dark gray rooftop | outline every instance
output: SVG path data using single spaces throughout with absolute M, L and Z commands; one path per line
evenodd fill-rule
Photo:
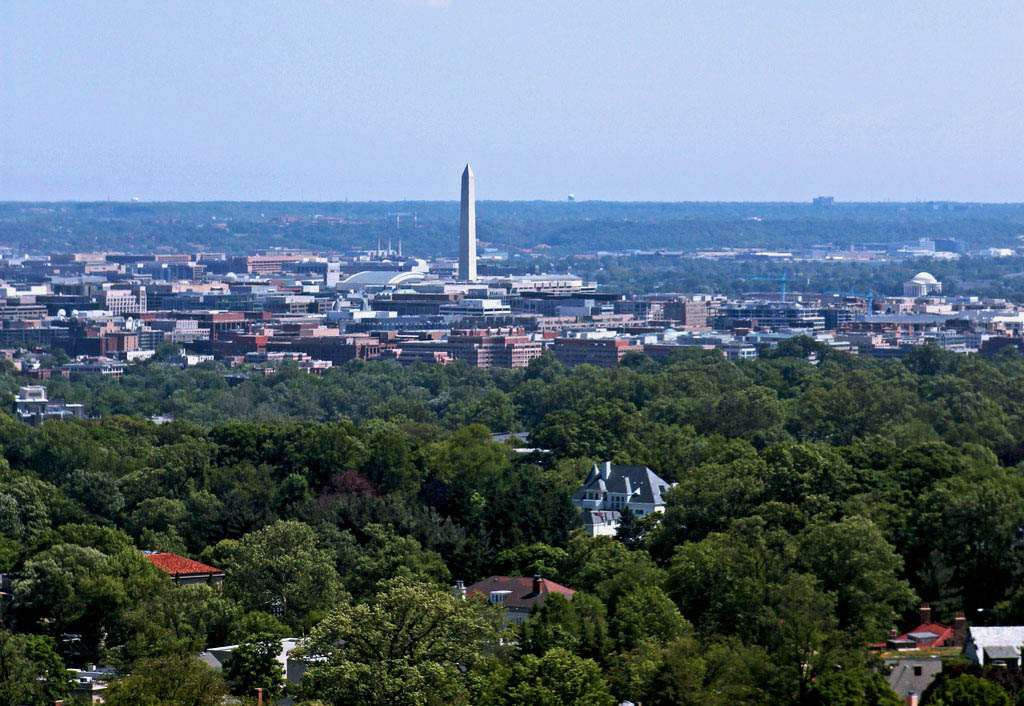
M 891 666 L 892 670 L 888 677 L 888 681 L 891 687 L 902 699 L 912 694 L 920 695 L 931 683 L 942 670 L 942 663 L 940 658 L 900 658 L 891 660 L 886 660 L 886 664 Z
M 1020 657 L 1019 649 L 1011 646 L 996 646 L 988 646 L 984 648 L 984 652 L 987 659 L 996 660 L 1016 660 Z
M 633 494 L 630 501 L 660 505 L 664 504 L 664 494 L 671 485 L 647 467 L 615 465 L 597 464 L 589 473 L 582 486 L 573 496 L 573 500 L 585 500 L 585 492 L 613 493 L 624 494 L 628 492 Z
M 622 514 L 618 511 L 608 510 L 589 510 L 583 513 L 583 523 L 585 526 L 598 525 L 605 525 L 611 523 L 619 523 Z

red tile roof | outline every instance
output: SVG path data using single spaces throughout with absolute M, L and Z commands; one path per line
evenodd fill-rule
M 466 587 L 467 594 L 481 596 L 488 600 L 492 591 L 512 591 L 504 597 L 502 603 L 506 608 L 529 610 L 534 604 L 543 603 L 550 594 L 557 593 L 571 598 L 575 591 L 548 579 L 540 579 L 540 592 L 534 592 L 534 579 L 529 577 L 492 576 Z
M 954 627 L 928 621 L 903 634 L 889 638 L 887 642 L 877 643 L 873 647 L 883 649 L 890 643 L 896 641 L 909 641 L 915 643 L 913 649 L 919 649 L 949 646 L 954 644 Z M 933 640 L 917 642 L 911 635 L 915 633 L 931 633 L 938 636 Z
M 218 574 L 223 574 L 223 570 L 171 553 L 151 553 L 144 556 L 155 566 L 171 576 L 184 576 Z
M 897 639 L 910 639 L 910 633 L 932 633 L 938 635 L 938 638 L 932 641 L 918 643 L 918 647 L 922 648 L 939 647 L 953 643 L 954 635 L 954 628 L 937 623 L 929 622 L 918 626 L 904 635 L 900 635 Z

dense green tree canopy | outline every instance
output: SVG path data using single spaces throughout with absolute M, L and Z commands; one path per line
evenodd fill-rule
M 45 636 L 29 634 L 16 634 L 0 628 L 0 703 L 16 705 L 25 704 L 52 704 L 71 695 L 70 675 L 57 652 L 54 640 Z
M 220 706 L 226 693 L 225 686 L 220 676 L 208 666 L 193 657 L 184 655 L 172 655 L 143 661 L 136 664 L 131 674 L 112 682 L 104 694 L 104 702 L 112 706 Z
M 448 592 L 401 578 L 382 583 L 379 592 L 365 603 L 341 607 L 329 614 L 313 632 L 304 653 L 312 662 L 302 688 L 303 695 L 339 706 L 354 703 L 375 705 L 418 706 L 439 700 L 462 699 L 467 692 L 465 669 L 481 658 L 481 649 L 495 642 L 497 626 L 496 616 L 475 600 L 463 601 Z
M 256 634 L 237 645 L 224 665 L 224 676 L 232 693 L 239 696 L 251 696 L 260 688 L 265 698 L 272 701 L 281 695 L 284 682 L 284 673 L 278 658 L 282 650 L 281 640 L 269 634 Z
M 85 400 L 101 418 L 26 426 L 0 414 L 0 571 L 10 577 L 13 596 L 4 609 L 7 690 L 24 689 L 27 677 L 98 662 L 118 668 L 124 677 L 113 696 L 138 701 L 179 670 L 201 700 L 225 687 L 179 656 L 241 642 L 233 689 L 245 695 L 270 663 L 256 644 L 305 635 L 324 661 L 311 668 L 302 697 L 324 703 L 428 703 L 435 693 L 456 704 L 635 701 L 651 704 L 888 704 L 866 646 L 914 625 L 917 601 L 928 601 L 941 622 L 961 610 L 980 622 L 1024 620 L 1022 528 L 1024 521 L 1024 359 L 1010 354 L 991 360 L 923 349 L 902 362 L 858 359 L 798 339 L 755 361 L 728 362 L 713 352 L 687 350 L 659 364 L 640 358 L 616 369 L 566 368 L 547 356 L 518 371 L 351 362 L 315 381 L 291 369 L 228 387 L 217 365 L 172 372 L 154 363 L 133 365 L 123 381 L 54 380 L 54 393 Z M 647 465 L 672 483 L 664 513 L 629 518 L 618 536 L 588 538 L 569 499 L 594 463 L 606 460 Z M 481 601 L 456 601 L 451 584 L 495 575 L 541 576 L 577 590 L 572 600 L 553 595 L 521 626 L 500 627 Z M 146 560 L 144 550 L 172 551 L 227 571 L 223 585 L 180 587 Z M 519 453 L 490 433 L 523 429 L 543 452 Z M 162 425 L 109 412 L 176 414 L 180 420 Z M 592 689 L 573 677 L 598 672 Z M 8 392 L 19 381 L 0 370 Z

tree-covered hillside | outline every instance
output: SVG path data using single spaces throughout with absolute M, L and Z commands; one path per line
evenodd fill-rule
M 499 249 L 561 254 L 578 253 L 583 242 L 587 251 L 664 248 L 677 249 L 737 247 L 799 248 L 815 244 L 890 243 L 929 238 L 955 238 L 973 248 L 1011 245 L 1024 231 L 1024 204 L 844 203 L 821 207 L 807 203 L 716 203 L 514 202 L 480 201 L 477 210 L 479 239 Z M 135 252 L 208 250 L 244 253 L 267 247 L 338 249 L 375 246 L 378 238 L 402 238 L 405 252 L 420 255 L 456 255 L 459 211 L 458 202 L 264 202 L 120 203 L 114 202 L 0 203 L 0 245 L 36 252 L 111 250 Z

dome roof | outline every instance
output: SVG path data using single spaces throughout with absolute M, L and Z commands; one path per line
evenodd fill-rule
M 937 282 L 936 278 L 928 272 L 920 272 L 912 278 L 911 282 L 918 284 L 936 284 Z
M 419 272 L 401 271 L 391 270 L 369 270 L 356 273 L 343 280 L 341 284 L 377 286 L 391 286 L 406 282 L 422 280 L 425 274 Z

